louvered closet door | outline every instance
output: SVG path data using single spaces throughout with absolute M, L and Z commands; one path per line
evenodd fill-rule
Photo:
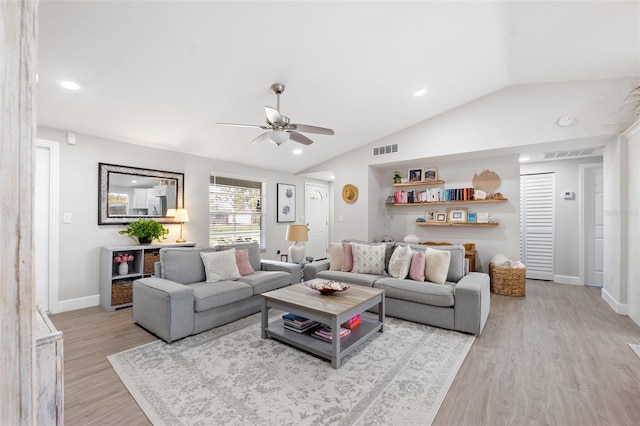
M 521 257 L 527 268 L 526 277 L 530 279 L 553 280 L 554 276 L 553 262 L 554 258 L 554 210 L 555 176 L 553 173 L 521 175 L 520 188 L 521 193 L 520 202 L 521 248 Z

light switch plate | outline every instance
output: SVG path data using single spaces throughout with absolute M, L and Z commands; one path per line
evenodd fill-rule
M 70 213 L 63 213 L 63 223 L 68 224 L 70 224 L 72 220 L 72 214 Z

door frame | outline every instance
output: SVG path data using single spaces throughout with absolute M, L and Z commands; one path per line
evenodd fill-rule
M 586 283 L 586 262 L 585 258 L 587 251 L 584 247 L 587 243 L 585 236 L 585 227 L 587 226 L 585 218 L 585 205 L 587 198 L 585 195 L 587 190 L 585 177 L 587 169 L 592 169 L 597 167 L 604 168 L 603 163 L 589 163 L 579 165 L 579 182 L 580 194 L 578 195 L 579 199 L 579 276 L 579 284 L 584 286 Z
M 53 314 L 60 312 L 58 300 L 59 300 L 59 227 L 58 223 L 59 209 L 59 167 L 60 149 L 59 142 L 41 139 L 36 139 L 36 149 L 41 148 L 48 149 L 49 153 L 49 215 L 48 219 L 49 223 L 49 268 L 48 272 L 49 292 L 49 312 Z
M 324 242 L 325 244 L 327 258 L 328 258 L 329 242 L 329 197 L 328 199 L 329 191 L 329 186 L 327 183 L 323 183 L 305 182 L 304 200 L 305 204 L 304 206 L 305 210 L 305 223 L 308 224 L 308 209 L 307 202 L 309 193 L 308 189 L 310 185 L 322 187 L 324 188 L 324 194 L 326 202 L 326 218 L 325 231 L 326 238 Z

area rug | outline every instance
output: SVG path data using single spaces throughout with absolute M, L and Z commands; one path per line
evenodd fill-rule
M 261 339 L 258 314 L 225 326 L 169 344 L 157 341 L 107 357 L 131 394 L 153 425 L 430 425 L 474 340 L 474 336 L 391 318 L 386 318 L 384 333 L 378 333 L 342 360 L 341 368 L 334 371 L 329 362 L 272 339 Z

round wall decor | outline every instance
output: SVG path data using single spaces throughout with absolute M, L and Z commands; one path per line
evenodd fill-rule
M 357 199 L 358 195 L 358 190 L 356 186 L 351 184 L 348 184 L 343 187 L 342 192 L 342 197 L 345 202 L 350 203 L 354 202 Z

